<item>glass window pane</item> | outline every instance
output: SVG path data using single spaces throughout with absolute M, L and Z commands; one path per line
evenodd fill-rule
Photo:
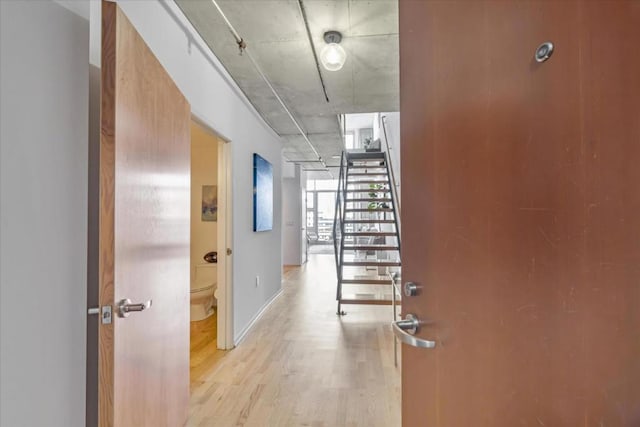
M 314 212 L 312 211 L 307 211 L 307 227 L 310 228 L 314 228 Z
M 332 232 L 335 209 L 335 192 L 319 192 L 317 195 L 317 221 L 318 237 L 320 241 L 332 241 Z
M 311 191 L 315 190 L 315 181 L 311 179 L 308 179 L 307 182 L 307 187 L 306 185 L 307 190 Z
M 306 197 L 306 207 L 309 209 L 313 209 L 314 205 L 314 192 L 307 192 Z
M 354 146 L 354 133 L 352 132 L 345 134 L 345 146 L 347 150 L 356 148 Z
M 336 190 L 338 186 L 338 181 L 336 180 L 316 180 L 316 190 Z

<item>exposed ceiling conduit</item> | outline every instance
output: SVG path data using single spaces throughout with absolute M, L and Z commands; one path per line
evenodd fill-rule
M 300 134 L 308 144 L 317 157 L 319 162 L 323 164 L 326 168 L 326 164 L 315 148 L 302 128 L 290 111 L 262 70 L 248 50 L 245 42 L 230 22 L 216 1 L 217 0 L 211 0 L 225 22 L 228 28 L 234 37 L 240 49 L 241 53 L 246 53 L 246 55 L 254 66 L 260 76 L 270 89 L 275 97 L 298 130 Z
M 327 92 L 324 80 L 322 75 L 318 58 L 308 22 L 305 8 L 302 0 L 298 0 L 298 4 L 300 12 L 302 16 L 305 27 L 310 45 L 313 55 L 316 67 L 325 98 L 327 103 L 330 102 Z

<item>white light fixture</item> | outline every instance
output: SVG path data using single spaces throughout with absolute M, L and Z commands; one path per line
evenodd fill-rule
M 338 44 L 341 42 L 342 36 L 340 32 L 334 31 L 329 31 L 324 34 L 324 40 L 327 44 L 322 50 L 320 54 L 320 59 L 324 67 L 329 71 L 337 71 L 342 68 L 346 60 L 346 51 Z

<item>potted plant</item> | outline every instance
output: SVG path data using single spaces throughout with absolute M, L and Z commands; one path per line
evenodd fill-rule
M 374 199 L 379 197 L 378 195 L 381 190 L 385 190 L 380 197 L 384 198 L 384 197 L 387 192 L 384 188 L 383 184 L 369 184 L 370 189 L 375 190 L 368 193 L 370 198 Z M 371 210 L 375 209 L 384 208 L 389 208 L 388 203 L 384 202 L 379 202 L 373 201 L 368 204 L 367 209 Z

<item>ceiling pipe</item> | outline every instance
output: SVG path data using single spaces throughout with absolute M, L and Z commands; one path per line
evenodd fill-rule
M 235 29 L 232 25 L 215 0 L 212 0 L 212 2 L 225 22 L 228 28 L 231 32 L 236 40 L 236 42 L 240 45 L 241 43 L 244 44 L 243 40 Z M 245 48 L 241 47 L 241 50 L 246 49 L 246 45 Z
M 216 8 L 234 37 L 239 47 L 241 53 L 245 53 L 256 69 L 258 73 L 270 89 L 275 97 L 300 133 L 317 157 L 319 162 L 326 166 L 324 161 L 305 133 L 300 125 L 277 92 L 264 73 L 251 54 L 247 50 L 247 45 L 243 39 L 235 29 L 226 16 L 218 4 L 216 0 L 210 0 Z
M 316 67 L 325 98 L 327 103 L 331 102 L 330 101 L 327 92 L 324 80 L 322 75 L 318 58 L 314 43 L 313 42 L 312 36 L 306 13 L 306 10 L 303 3 L 303 0 L 298 0 L 298 4 L 300 12 L 302 16 L 308 38 L 309 42 L 313 55 Z

